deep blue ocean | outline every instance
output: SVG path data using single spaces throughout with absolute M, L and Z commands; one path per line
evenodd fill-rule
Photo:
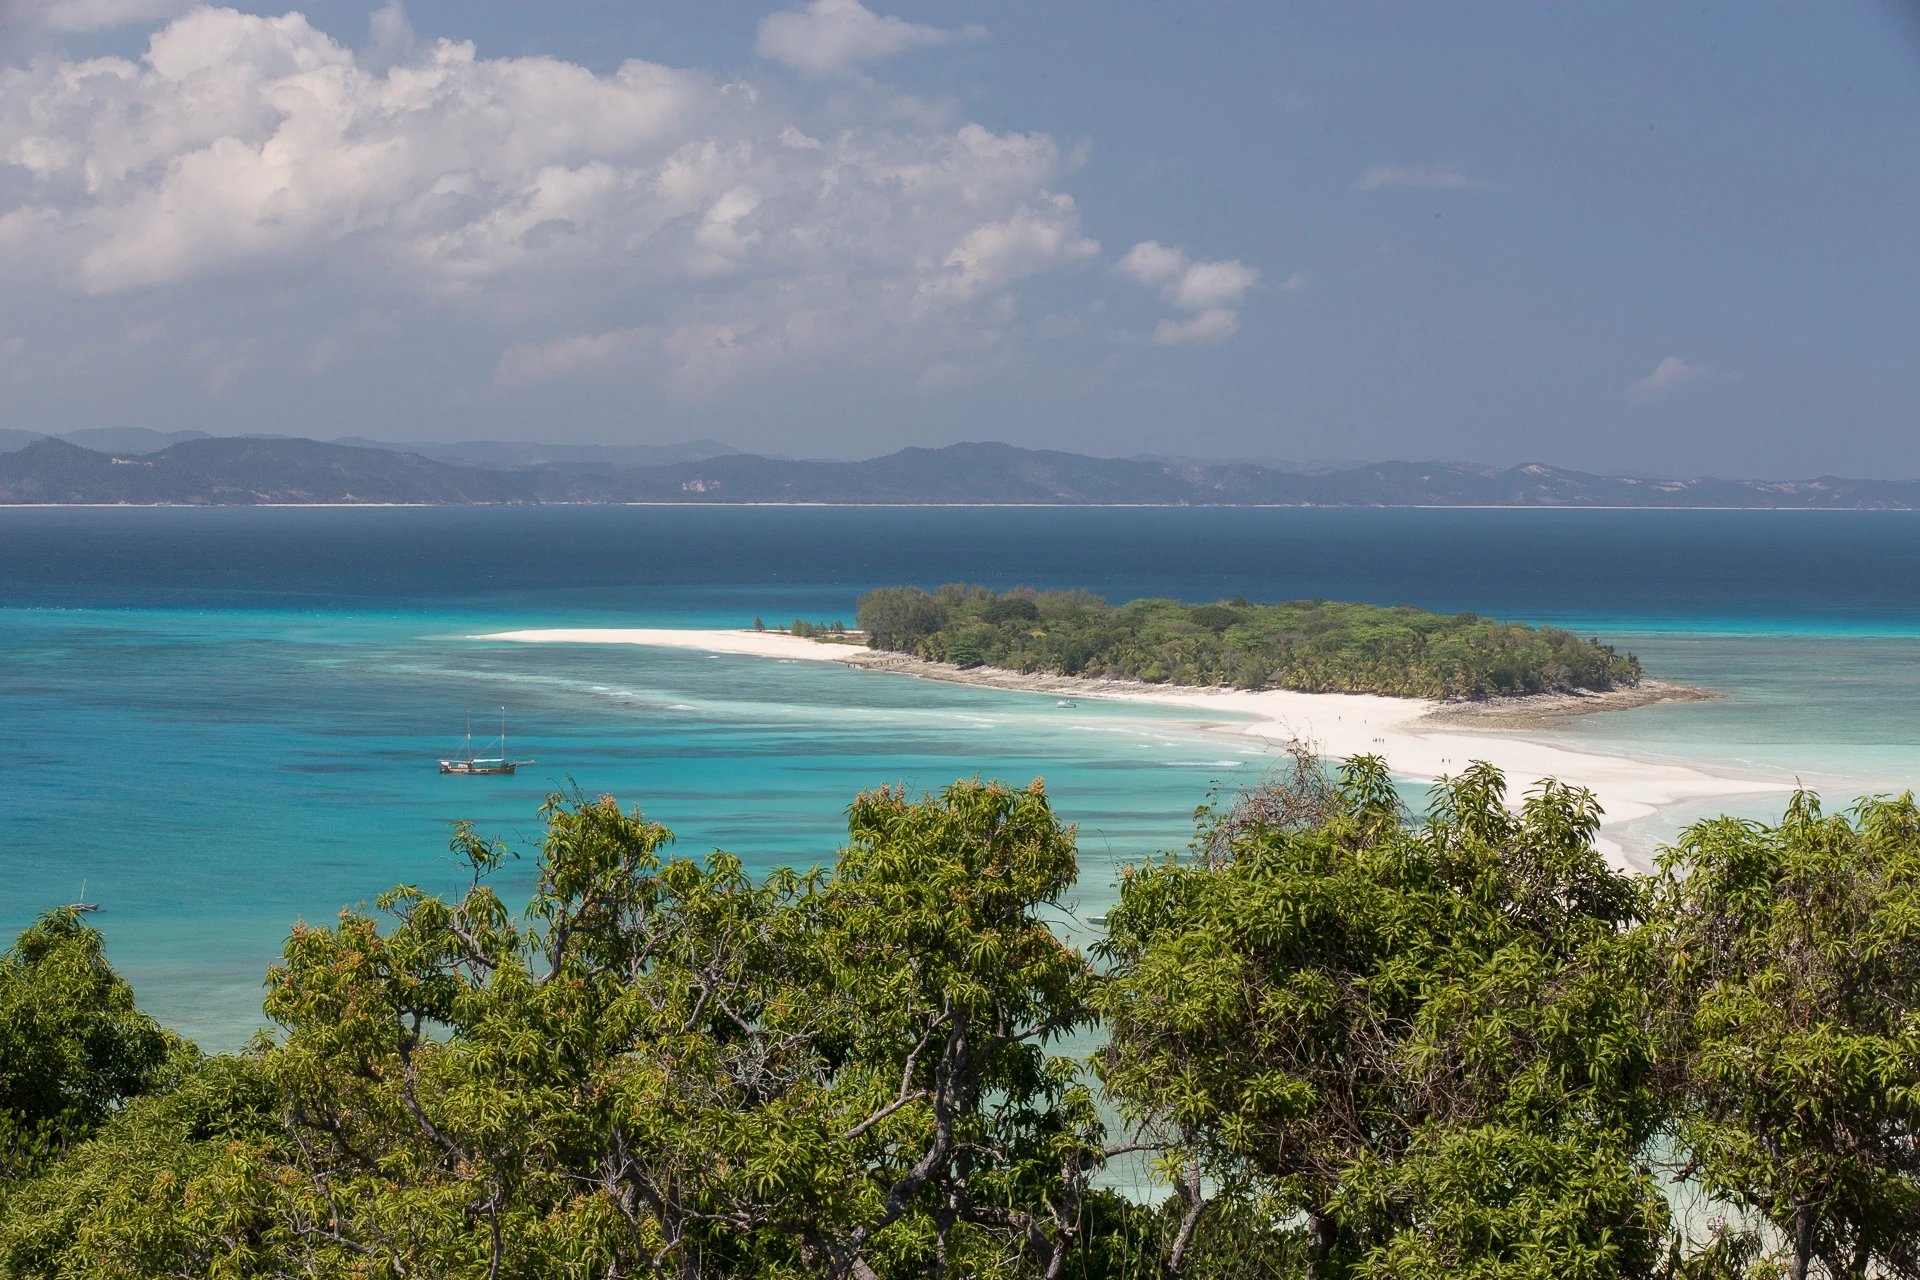
M 0 929 L 9 936 L 44 909 L 87 895 L 115 962 L 161 1020 L 215 1048 L 233 1047 L 259 1025 L 260 980 L 295 918 L 319 922 L 400 882 L 453 891 L 446 827 L 460 817 L 525 848 L 544 792 L 571 786 L 638 804 L 677 832 L 682 853 L 726 847 L 757 868 L 831 860 L 853 795 L 883 782 L 930 789 L 962 776 L 1045 777 L 1059 812 L 1080 824 L 1086 911 L 1109 899 L 1115 865 L 1184 844 L 1208 790 L 1253 781 L 1268 764 L 1243 740 L 1198 730 L 1175 709 L 1081 703 L 802 664 L 633 647 L 496 645 L 469 636 L 530 626 L 716 626 L 853 618 L 855 597 L 876 585 L 954 581 L 1092 589 L 1116 601 L 1142 596 L 1354 599 L 1568 625 L 1636 650 L 1656 676 L 1721 689 L 1726 700 L 1587 717 L 1557 735 L 1599 749 L 1799 776 L 1836 798 L 1904 787 L 1920 776 L 1920 513 L 1641 511 L 544 507 L 423 509 L 0 509 Z M 505 704 L 515 753 L 540 761 L 511 778 L 446 778 L 433 763 Z M 1693 814 L 1670 811 L 1622 833 L 1648 849 Z M 507 872 L 509 896 L 529 880 L 525 862 Z

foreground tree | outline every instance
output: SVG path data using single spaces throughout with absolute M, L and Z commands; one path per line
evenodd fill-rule
M 148 1091 L 159 1076 L 172 1042 L 153 1020 L 136 1008 L 131 988 L 107 965 L 100 932 L 82 923 L 78 910 L 64 909 L 40 917 L 0 959 L 0 1184 L 29 1176 L 99 1126 L 123 1099 Z
M 156 1276 L 242 1276 L 275 1274 L 288 1240 L 275 1212 L 289 1201 L 265 1175 L 270 1157 L 285 1155 L 279 1098 L 256 1058 L 243 1056 L 202 1057 L 188 1045 L 178 1048 L 150 1092 L 121 1106 L 97 1131 L 34 1179 L 11 1188 L 0 1217 L 0 1276 L 53 1280 L 96 1280 Z
M 1669 959 L 1679 1140 L 1692 1171 L 1713 1194 L 1762 1214 L 1784 1239 L 1791 1280 L 1805 1280 L 1819 1268 L 1831 1277 L 1920 1276 L 1920 815 L 1911 796 L 1864 801 L 1845 814 L 1823 815 L 1816 796 L 1796 793 L 1778 827 L 1724 817 L 1691 826 L 1662 860 L 1656 898 L 1659 951 Z
M 1345 764 L 1331 794 L 1296 776 L 1270 821 L 1231 820 L 1206 831 L 1202 862 L 1168 861 L 1131 873 L 1109 919 L 1111 978 L 1100 999 L 1112 1035 L 1100 1071 L 1136 1134 L 1161 1137 L 1190 1229 L 1204 1219 L 1203 1185 L 1278 1225 L 1296 1220 L 1307 1275 L 1605 1276 L 1643 1274 L 1658 1260 L 1665 1205 L 1635 1156 L 1658 1122 L 1646 982 L 1627 932 L 1641 906 L 1632 882 L 1607 868 L 1590 844 L 1599 816 L 1590 794 L 1546 782 L 1511 815 L 1499 772 L 1480 764 L 1441 784 L 1426 822 L 1406 826 L 1382 761 L 1362 756 Z M 1185 1259 L 1174 1251 L 1164 1270 L 1178 1273 Z
M 1047 926 L 1075 875 L 1074 840 L 1041 791 L 967 781 L 922 799 L 884 788 L 858 797 L 835 864 L 751 881 L 732 857 L 673 858 L 667 830 L 604 799 L 550 797 L 533 900 L 516 917 L 491 887 L 506 851 L 461 827 L 453 842 L 471 877 L 457 901 L 396 889 L 383 917 L 347 912 L 330 928 L 295 928 L 266 1000 L 282 1031 L 237 1056 L 206 1058 L 154 1027 L 71 911 L 38 921 L 0 963 L 0 1068 L 15 1170 L 0 1186 L 0 1277 L 627 1277 L 1047 1277 L 1051 1280 L 1666 1277 L 1670 1280 L 1919 1276 L 1920 812 L 1908 797 L 1829 816 L 1802 794 L 1777 828 L 1720 818 L 1688 829 L 1651 884 L 1613 873 L 1596 854 L 1593 797 L 1546 781 L 1510 810 L 1500 773 L 1480 764 L 1436 786 L 1420 819 L 1404 813 L 1381 761 L 1361 756 L 1330 775 L 1302 749 L 1273 783 L 1204 818 L 1192 856 L 1150 864 L 1125 879 L 1099 975 Z M 1725 1233 L 1689 1257 L 1650 1172 L 1675 1148 L 1703 1189 L 1773 1226 Z M 1092 1061 L 1126 1130 L 1108 1147 L 1081 1062 L 1057 1048 L 1101 1012 L 1111 1036 Z M 1157 1203 L 1099 1187 L 1095 1175 L 1120 1152 L 1153 1162 L 1174 1193 Z
M 969 782 L 918 802 L 886 789 L 861 796 L 850 809 L 850 840 L 834 869 L 749 882 L 734 858 L 669 859 L 667 830 L 607 801 L 550 799 L 536 897 L 516 920 L 488 884 L 505 851 L 462 828 L 453 842 L 473 880 L 457 903 L 403 888 L 384 900 L 398 925 L 347 912 L 333 928 L 295 930 L 266 1002 L 286 1034 L 242 1063 L 239 1080 L 267 1084 L 277 1124 L 233 1128 L 221 1149 L 155 1141 L 148 1193 L 130 1198 L 104 1153 L 72 1164 L 21 1238 L 20 1257 L 62 1258 L 68 1274 L 608 1275 L 777 1276 L 1061 1275 L 1079 1242 L 1086 1179 L 1098 1157 L 1093 1103 L 1071 1060 L 1048 1055 L 1047 1043 L 1087 1022 L 1088 964 L 1057 941 L 1040 914 L 1074 879 L 1073 832 L 1054 819 L 1043 792 Z M 86 1187 L 108 1203 L 89 1225 L 48 1226 Z M 112 1140 L 132 1144 L 155 1112 L 130 1117 Z

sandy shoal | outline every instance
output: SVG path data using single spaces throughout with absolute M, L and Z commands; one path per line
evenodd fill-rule
M 1471 760 L 1485 760 L 1505 772 L 1516 795 L 1538 779 L 1550 777 L 1594 791 L 1610 824 L 1631 821 L 1678 803 L 1791 790 L 1786 780 L 1732 777 L 1692 766 L 1598 753 L 1475 729 L 1450 728 L 1446 717 L 1427 719 L 1439 705 L 1431 700 L 1364 695 L 1184 688 L 953 668 L 873 651 L 852 644 L 831 644 L 774 632 L 662 629 L 553 629 L 492 633 L 474 639 L 536 643 L 636 644 L 797 661 L 819 661 L 1046 694 L 1140 702 L 1179 707 L 1195 712 L 1203 727 L 1243 733 L 1277 746 L 1296 739 L 1310 743 L 1321 755 L 1335 759 L 1368 752 L 1386 757 L 1395 774 L 1421 781 L 1456 772 Z

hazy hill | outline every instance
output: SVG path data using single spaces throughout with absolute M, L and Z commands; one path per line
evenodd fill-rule
M 272 503 L 411 503 L 460 504 L 528 501 L 534 498 L 532 480 L 515 474 L 449 466 L 414 454 L 350 447 L 296 439 L 207 438 L 182 442 L 145 456 L 119 457 L 89 450 L 59 439 L 43 438 L 0 458 L 0 503 L 99 503 L 233 505 Z
M 1060 452 L 1027 450 L 996 443 L 968 443 L 940 449 L 908 448 L 882 457 L 855 462 L 774 460 L 747 454 L 621 472 L 610 494 L 627 501 L 681 501 L 940 504 L 1176 504 L 1290 500 L 1247 496 L 1257 492 L 1306 494 L 1303 479 L 1249 467 L 1189 467 L 1124 459 L 1104 459 Z M 1263 486 L 1255 476 L 1272 479 Z
M 376 441 L 362 437 L 335 438 L 335 444 L 417 453 L 428 458 L 457 465 L 496 469 L 515 469 L 544 466 L 570 471 L 602 471 L 612 467 L 657 466 L 740 453 L 737 449 L 718 441 L 705 439 L 662 445 L 588 445 L 486 440 L 445 443 L 400 443 Z
M 407 450 L 282 438 L 191 438 L 154 451 L 102 452 L 46 436 L 0 458 L 0 502 L 153 504 L 368 503 L 460 504 L 557 502 L 1006 504 L 1745 507 L 1920 509 L 1920 482 L 1823 478 L 1800 481 L 1657 480 L 1590 474 L 1537 465 L 1499 469 L 1454 464 L 1393 462 L 1311 473 L 1287 472 L 1251 463 L 1213 464 L 1143 458 L 1111 459 L 985 443 L 911 449 L 857 462 L 791 460 L 736 453 L 657 465 L 621 466 L 588 458 L 558 458 L 542 463 L 455 464 Z
M 486 440 L 456 442 L 400 443 L 350 436 L 331 439 L 333 444 L 415 454 L 455 465 L 497 469 L 516 469 L 550 464 L 561 469 L 605 470 L 612 467 L 662 465 L 741 452 L 722 442 L 704 439 L 661 445 L 588 445 Z M 212 438 L 209 432 L 190 430 L 165 432 L 139 427 L 110 427 L 55 433 L 53 437 L 93 450 L 126 457 L 151 454 L 182 441 Z M 17 450 L 36 440 L 48 438 L 47 433 L 0 427 L 0 454 Z M 267 434 L 239 438 L 282 440 L 297 438 Z
M 54 437 L 92 450 L 115 453 L 125 456 L 151 453 L 184 440 L 208 438 L 209 433 L 190 430 L 165 432 L 136 427 L 121 428 L 94 428 L 59 434 Z M 49 438 L 47 433 L 0 427 L 0 454 L 16 451 L 37 440 Z
M 1920 481 L 1849 481 L 1831 477 L 1802 481 L 1654 480 L 1593 475 L 1535 464 L 1503 470 L 1454 464 L 1390 462 L 1311 474 L 1279 471 L 1249 463 L 1203 464 L 1146 459 L 1106 459 L 981 442 L 934 449 L 912 448 L 861 462 L 775 461 L 747 454 L 624 472 L 606 488 L 606 496 L 626 501 L 1118 504 L 1173 505 L 1573 506 L 1827 508 L 1920 507 Z

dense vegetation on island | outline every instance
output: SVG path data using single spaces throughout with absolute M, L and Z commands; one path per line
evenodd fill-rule
M 1193 685 L 1454 698 L 1613 688 L 1638 683 L 1642 667 L 1635 656 L 1557 628 L 1495 621 L 1472 614 L 1440 615 L 1408 606 L 1387 607 L 1317 600 L 1258 605 L 1237 598 L 1193 607 L 1168 599 L 1137 600 L 1118 607 L 1083 591 L 995 591 L 950 583 L 931 593 L 912 587 L 878 589 L 859 598 L 857 620 L 871 647 L 969 667 L 988 665 L 1022 672 Z
M 1072 908 L 1076 845 L 1042 790 L 966 781 L 924 798 L 878 789 L 851 804 L 848 843 L 824 866 L 752 880 L 730 856 L 674 857 L 668 831 L 607 799 L 551 798 L 533 898 L 515 912 L 491 886 L 508 850 L 461 826 L 452 842 L 472 881 L 452 902 L 404 887 L 326 927 L 296 927 L 267 983 L 271 1032 L 237 1055 L 206 1055 L 154 1025 L 104 959 L 101 935 L 70 909 L 43 916 L 0 961 L 0 1277 L 720 1277 L 1430 1280 L 1920 1277 L 1920 812 L 1909 795 L 1831 815 L 1800 793 L 1777 827 L 1720 817 L 1689 827 L 1649 878 L 1613 872 L 1592 846 L 1599 814 L 1590 794 L 1546 781 L 1510 809 L 1502 776 L 1480 763 L 1436 784 L 1424 814 L 1405 811 L 1380 759 L 1359 756 L 1332 773 L 1301 752 L 1271 783 L 1202 812 L 1193 848 L 1131 869 L 1091 955 L 1064 944 L 1050 923 Z

